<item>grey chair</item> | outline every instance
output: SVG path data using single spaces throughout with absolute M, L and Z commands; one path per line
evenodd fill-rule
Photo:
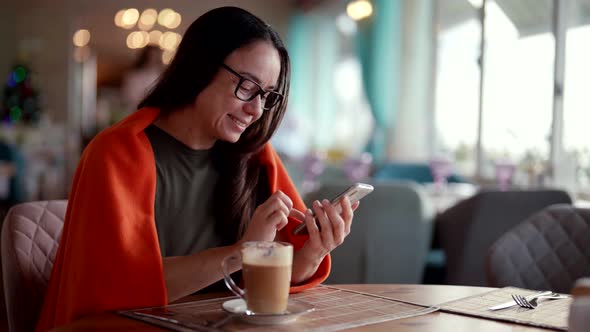
M 533 214 L 550 205 L 563 203 L 571 205 L 571 199 L 566 192 L 559 190 L 519 190 L 497 191 L 483 191 L 466 200 L 460 202 L 439 215 L 435 223 L 436 230 L 435 235 L 440 246 L 444 251 L 446 259 L 446 272 L 445 283 L 450 284 L 476 286 L 487 286 L 485 272 L 485 259 L 488 250 L 494 242 L 507 231 Z
M 10 331 L 34 331 L 42 305 L 44 295 L 50 276 L 62 231 L 67 205 L 66 199 L 56 201 L 44 201 L 24 203 L 16 205 L 9 210 L 2 227 L 1 242 L 1 249 L 3 280 L 9 327 Z
M 376 182 L 371 184 L 375 187 L 374 192 L 364 198 L 355 214 L 350 234 L 341 245 L 332 252 L 332 270 L 326 282 L 331 284 L 354 283 L 420 283 L 427 254 L 430 246 L 434 209 L 418 184 L 411 182 Z M 314 199 L 330 199 L 347 188 L 350 183 L 323 183 L 317 191 L 307 195 L 305 199 L 308 204 Z
M 486 270 L 489 284 L 495 287 L 511 286 L 541 290 L 550 290 L 563 293 L 570 292 L 577 279 L 590 276 L 590 209 L 584 209 L 576 208 L 570 205 L 553 205 L 534 215 L 510 230 L 496 241 L 490 249 L 486 261 Z

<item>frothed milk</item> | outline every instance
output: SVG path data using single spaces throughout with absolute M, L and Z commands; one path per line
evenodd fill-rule
M 293 248 L 291 245 L 278 242 L 253 242 L 246 243 L 242 249 L 242 258 L 244 285 L 246 292 L 246 300 L 248 309 L 255 313 L 281 313 L 286 311 L 287 307 L 292 267 Z

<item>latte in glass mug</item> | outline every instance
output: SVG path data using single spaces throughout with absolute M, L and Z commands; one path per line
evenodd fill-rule
M 282 242 L 272 242 L 255 241 L 244 243 L 240 251 L 242 264 L 242 273 L 244 281 L 244 290 L 239 289 L 234 289 L 230 285 L 233 281 L 228 280 L 229 275 L 224 276 L 227 285 L 232 291 L 246 300 L 247 307 L 249 311 L 257 314 L 261 313 L 268 314 L 279 314 L 285 312 L 287 308 L 292 269 L 293 252 L 293 248 L 291 244 Z

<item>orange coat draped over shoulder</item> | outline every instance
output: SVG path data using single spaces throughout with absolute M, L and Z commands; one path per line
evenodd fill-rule
M 144 131 L 158 116 L 160 110 L 153 108 L 143 108 L 112 127 L 101 132 L 86 148 L 78 165 L 71 189 L 63 232 L 37 329 L 43 331 L 62 325 L 86 315 L 107 311 L 166 305 L 167 300 L 162 261 L 154 219 L 154 208 L 156 184 L 156 169 L 154 155 L 149 141 Z M 258 156 L 268 175 L 271 193 L 281 190 L 293 200 L 294 208 L 304 211 L 305 207 L 280 160 L 270 144 L 266 144 Z M 330 268 L 330 257 L 326 256 L 314 276 L 304 284 L 292 287 L 291 292 L 297 292 L 313 287 L 327 278 Z M 291 231 L 299 222 L 291 219 L 283 231 L 297 251 L 308 237 L 291 235 Z

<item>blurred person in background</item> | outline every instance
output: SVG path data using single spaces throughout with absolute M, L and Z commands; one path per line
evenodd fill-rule
M 294 245 L 292 292 L 303 291 L 327 279 L 330 267 L 330 251 L 340 245 L 349 233 L 355 208 L 346 197 L 342 202 L 342 212 L 338 213 L 328 200 L 314 202 L 315 222 L 311 209 L 306 209 L 274 149 L 269 143 L 285 113 L 289 92 L 290 68 L 289 56 L 279 36 L 268 24 L 246 11 L 233 7 L 221 7 L 202 15 L 187 30 L 174 59 L 135 113 L 99 134 L 84 151 L 73 182 L 62 236 L 38 326 L 40 332 L 90 314 L 111 310 L 161 306 L 197 291 L 217 291 L 222 289 L 220 264 L 223 258 L 238 252 L 244 241 L 287 241 Z M 293 235 L 292 230 L 302 222 L 306 223 L 309 235 Z

